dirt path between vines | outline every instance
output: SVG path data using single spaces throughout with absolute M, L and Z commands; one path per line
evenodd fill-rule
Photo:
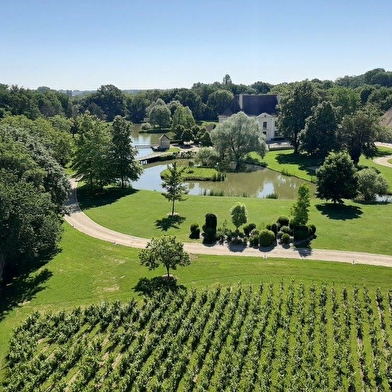
M 259 249 L 248 247 L 233 247 L 225 245 L 217 245 L 209 246 L 198 243 L 185 243 L 184 248 L 187 252 L 195 254 L 204 254 L 229 256 L 246 256 L 259 257 L 265 259 L 270 257 L 275 258 L 303 259 L 329 261 L 342 262 L 354 264 L 362 264 L 392 267 L 392 255 L 386 255 L 347 251 L 314 249 L 289 247 L 285 248 L 279 245 L 270 249 Z M 137 248 L 144 248 L 149 240 L 117 232 L 104 227 L 96 223 L 89 218 L 81 211 L 77 198 L 77 181 L 71 178 L 72 189 L 72 193 L 68 203 L 70 213 L 64 217 L 68 223 L 76 229 L 89 236 L 115 244 Z M 375 162 L 392 168 L 392 166 L 388 161 L 392 156 L 376 158 Z M 385 145 L 392 148 L 392 144 L 380 143 L 380 145 Z

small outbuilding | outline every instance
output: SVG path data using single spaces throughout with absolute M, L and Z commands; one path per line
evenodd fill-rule
M 159 139 L 159 144 L 158 149 L 161 150 L 166 150 L 170 148 L 170 141 L 169 137 L 165 134 L 163 134 Z

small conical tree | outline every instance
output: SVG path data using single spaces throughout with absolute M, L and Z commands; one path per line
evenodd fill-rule
M 165 176 L 162 183 L 162 188 L 166 189 L 166 193 L 161 193 L 167 200 L 172 202 L 172 207 L 171 216 L 175 215 L 174 214 L 174 209 L 175 201 L 183 201 L 186 199 L 182 196 L 188 193 L 188 188 L 184 183 L 182 178 L 182 174 L 185 168 L 179 169 L 175 161 L 172 165 L 168 165 L 169 175 Z

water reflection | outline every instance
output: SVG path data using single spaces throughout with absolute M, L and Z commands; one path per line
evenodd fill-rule
M 288 177 L 268 169 L 254 168 L 254 171 L 243 173 L 228 173 L 226 180 L 221 182 L 205 181 L 188 181 L 189 194 L 194 195 L 224 194 L 224 196 L 243 196 L 265 198 L 271 194 L 276 193 L 280 199 L 296 199 L 298 188 L 304 181 L 293 177 Z M 153 190 L 162 192 L 160 173 L 167 167 L 168 163 L 160 162 L 144 166 L 144 172 L 140 179 L 132 184 L 134 188 L 139 189 Z M 186 165 L 189 163 L 185 160 L 179 160 L 178 164 Z M 315 190 L 315 184 L 309 184 L 312 194 Z

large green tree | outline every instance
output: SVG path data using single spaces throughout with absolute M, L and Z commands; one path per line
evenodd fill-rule
M 177 162 L 173 162 L 175 163 L 168 165 L 168 174 L 163 178 L 162 187 L 167 191 L 162 194 L 166 199 L 172 203 L 171 217 L 174 215 L 174 209 L 175 201 L 181 201 L 185 200 L 183 196 L 188 193 L 188 189 L 183 180 L 182 175 L 185 169 L 186 168 L 181 168 L 181 169 L 177 166 Z
M 62 216 L 64 211 L 63 205 L 66 192 L 62 197 L 50 188 L 49 184 L 53 185 L 54 179 L 48 180 L 51 169 L 50 165 L 56 163 L 48 152 L 45 155 L 43 146 L 31 148 L 32 139 L 16 139 L 9 129 L 5 131 L 2 127 L 0 134 L 0 267 L 0 279 L 4 270 L 8 279 L 16 274 L 28 272 L 34 260 L 38 257 L 48 256 L 55 251 L 60 237 Z M 44 164 L 43 160 L 49 157 L 49 162 Z M 64 173 L 58 172 L 59 176 L 65 177 Z
M 373 168 L 366 168 L 361 170 L 357 173 L 358 181 L 358 191 L 365 201 L 375 201 L 377 196 L 378 195 L 383 195 L 387 194 L 389 187 L 387 180 L 379 173 Z
M 124 186 L 126 181 L 136 181 L 140 176 L 143 170 L 142 166 L 136 158 L 137 150 L 132 144 L 131 134 L 132 130 L 131 128 L 132 124 L 120 116 L 116 116 L 110 128 L 111 136 L 111 140 L 110 163 L 112 174 L 114 178 L 120 178 L 122 189 Z
M 145 248 L 140 251 L 139 256 L 142 265 L 146 265 L 150 270 L 155 269 L 162 264 L 166 269 L 168 279 L 170 276 L 170 270 L 176 270 L 178 266 L 184 266 L 189 265 L 191 261 L 188 253 L 184 251 L 182 243 L 176 241 L 175 236 L 164 236 L 159 238 L 152 238 Z
M 339 142 L 347 150 L 355 164 L 358 164 L 361 153 L 368 157 L 374 156 L 376 150 L 375 141 L 387 141 L 390 136 L 390 131 L 380 125 L 380 118 L 378 113 L 370 108 L 365 110 L 360 110 L 353 114 L 345 116 L 342 122 L 339 133 Z
M 207 105 L 213 112 L 216 119 L 219 115 L 223 113 L 225 109 L 226 109 L 233 98 L 233 94 L 229 91 L 225 89 L 219 89 L 210 94 L 207 101 Z
M 146 116 L 146 110 L 151 103 L 151 100 L 147 96 L 146 92 L 140 92 L 135 95 L 129 95 L 131 94 L 126 95 L 126 100 L 125 98 L 127 113 L 127 118 L 134 123 L 139 123 L 143 122 Z
M 120 89 L 113 85 L 109 84 L 110 85 L 101 85 L 98 89 L 94 96 L 94 101 L 101 109 L 104 113 L 107 121 L 111 122 L 116 115 L 125 116 L 125 95 Z
M 297 153 L 299 148 L 299 134 L 305 127 L 305 121 L 312 113 L 313 106 L 317 105 L 319 98 L 317 91 L 311 82 L 307 81 L 303 81 L 295 84 L 292 88 L 288 89 L 284 95 L 280 99 L 279 105 L 278 126 L 280 133 L 286 137 L 290 141 L 294 148 L 294 152 Z
M 106 185 L 113 181 L 110 158 L 111 154 L 111 137 L 108 124 L 87 112 L 79 118 L 79 134 L 76 143 L 75 157 L 73 166 L 76 171 L 76 174 L 87 180 L 91 187 L 97 186 L 102 189 Z
M 317 188 L 316 193 L 317 197 L 322 199 L 331 200 L 336 204 L 338 202 L 343 204 L 343 199 L 353 199 L 357 194 L 357 182 L 356 169 L 354 164 L 350 157 L 347 153 L 343 152 L 336 153 L 332 152 L 326 158 L 322 166 L 317 171 L 317 180 L 316 184 Z
M 160 128 L 166 128 L 170 126 L 171 118 L 171 113 L 168 107 L 162 99 L 157 99 L 154 103 L 149 106 L 146 111 L 148 116 L 149 123 L 153 126 L 157 126 Z
M 247 116 L 244 112 L 240 112 L 235 114 L 222 123 L 218 124 L 216 128 L 211 131 L 211 139 L 214 147 L 218 152 L 222 158 L 235 163 L 235 169 L 238 171 L 245 156 L 250 152 L 254 151 L 258 153 L 263 157 L 266 154 L 267 148 L 265 137 L 260 130 L 257 120 Z
M 182 105 L 178 105 L 175 110 L 173 117 L 172 124 L 172 131 L 176 133 L 176 137 L 180 139 L 182 132 L 186 129 L 192 129 L 195 125 L 195 120 L 189 107 L 185 107 Z
M 329 152 L 334 150 L 337 146 L 337 139 L 338 125 L 335 110 L 330 102 L 325 101 L 313 107 L 311 115 L 306 120 L 304 129 L 300 134 L 299 138 L 300 142 L 300 149 L 312 155 L 318 155 L 323 158 L 327 156 Z

